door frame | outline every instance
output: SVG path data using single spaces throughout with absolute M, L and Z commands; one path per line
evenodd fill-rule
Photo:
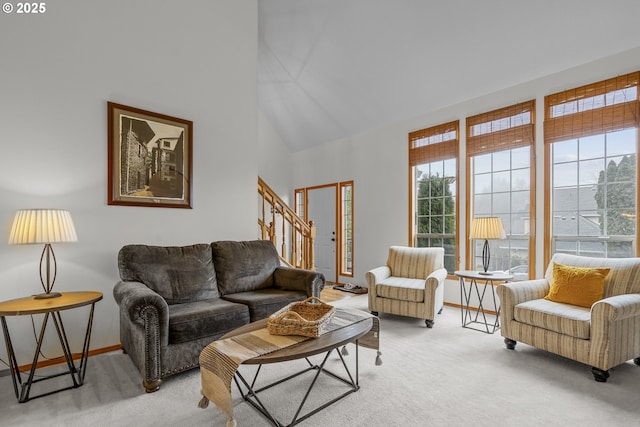
M 302 203 L 304 214 L 302 218 L 305 222 L 309 223 L 308 210 L 308 202 L 311 191 L 332 187 L 334 189 L 335 203 L 335 218 L 334 218 L 336 229 L 336 247 L 334 263 L 335 263 L 335 277 L 331 279 L 326 279 L 338 285 L 340 284 L 339 280 L 340 276 L 353 277 L 353 265 L 351 269 L 351 274 L 344 274 L 341 267 L 341 258 L 343 255 L 343 236 L 342 229 L 343 225 L 340 219 L 340 213 L 342 209 L 341 188 L 346 184 L 351 185 L 353 190 L 353 181 L 345 181 L 294 189 L 294 202 L 296 214 L 300 214 L 299 210 L 298 197 L 299 193 L 303 195 L 303 203 Z M 353 256 L 353 246 L 351 250 Z M 353 217 L 352 219 L 352 228 L 353 226 Z

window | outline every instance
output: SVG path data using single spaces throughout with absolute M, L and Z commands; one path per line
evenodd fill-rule
M 341 220 L 339 224 L 340 228 L 340 234 L 339 238 L 340 246 L 340 252 L 339 256 L 340 262 L 340 275 L 347 276 L 353 276 L 353 181 L 343 182 L 339 183 L 341 201 L 340 210 L 340 214 Z
M 467 224 L 471 224 L 472 218 L 495 216 L 501 218 L 507 235 L 506 239 L 489 241 L 491 254 L 490 271 L 510 271 L 516 279 L 527 279 L 533 263 L 534 249 L 534 218 L 535 206 L 533 157 L 534 149 L 535 102 L 533 100 L 467 118 L 467 143 L 468 219 Z M 468 267 L 472 269 L 482 269 L 482 261 L 481 257 L 483 241 L 474 241 L 468 246 L 467 257 Z
M 450 275 L 454 273 L 458 266 L 457 221 L 457 200 L 458 171 L 457 162 L 459 139 L 459 120 L 410 133 L 409 138 L 410 192 L 410 210 L 412 217 L 410 223 L 410 241 L 414 247 L 445 247 L 445 267 Z
M 298 216 L 301 220 L 308 224 L 307 211 L 307 204 L 306 206 L 307 194 L 306 189 L 294 189 L 294 211 Z M 297 257 L 302 258 L 302 253 L 308 253 L 301 248 L 305 248 L 305 237 L 301 231 L 294 230 L 294 247 L 299 248 Z M 313 235 L 313 231 L 311 234 Z
M 294 197 L 295 199 L 294 204 L 295 208 L 294 209 L 297 215 L 301 218 L 306 220 L 306 212 L 305 208 L 306 204 L 306 201 L 305 197 L 306 193 L 305 189 L 296 189 L 294 192 Z
M 637 173 L 636 169 L 638 134 L 638 85 L 640 71 L 545 97 L 545 164 L 548 184 L 546 189 L 545 210 L 551 228 L 546 246 L 545 257 L 548 261 L 553 253 L 559 252 L 596 257 L 637 257 Z

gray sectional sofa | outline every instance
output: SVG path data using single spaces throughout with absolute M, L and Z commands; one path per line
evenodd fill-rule
M 310 296 L 319 297 L 325 282 L 324 276 L 316 272 L 282 266 L 276 249 L 270 241 L 258 240 L 254 241 L 223 241 L 185 246 L 126 245 L 118 253 L 118 264 L 121 280 L 115 285 L 113 293 L 120 310 L 120 333 L 121 345 L 141 373 L 143 386 L 148 393 L 158 390 L 164 377 L 197 367 L 200 353 L 206 345 L 228 332 L 243 325 L 266 317 L 291 302 L 304 300 Z

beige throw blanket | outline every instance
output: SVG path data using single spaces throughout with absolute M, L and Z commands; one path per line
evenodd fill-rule
M 233 408 L 231 396 L 231 382 L 240 364 L 249 359 L 270 353 L 275 351 L 312 338 L 301 336 L 285 336 L 269 334 L 267 328 L 257 330 L 222 340 L 215 341 L 204 348 L 200 355 L 200 364 L 202 392 L 203 397 L 199 405 L 202 409 L 207 407 L 210 400 L 227 414 L 227 427 L 235 427 L 236 423 L 233 417 Z M 365 312 L 358 310 L 336 308 L 335 312 L 325 332 L 331 331 L 371 318 L 373 319 L 373 325 L 370 331 L 358 341 L 359 345 L 379 351 L 379 319 Z M 379 352 L 376 364 L 380 365 Z

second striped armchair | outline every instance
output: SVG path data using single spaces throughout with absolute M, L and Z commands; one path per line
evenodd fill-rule
M 609 369 L 632 359 L 640 366 L 640 258 L 610 259 L 588 257 L 557 253 L 553 257 L 543 279 L 508 283 L 499 285 L 497 291 L 501 304 L 500 314 L 501 332 L 508 349 L 514 349 L 518 341 L 591 366 L 594 380 L 605 383 L 609 375 Z M 610 270 L 604 280 L 603 298 L 588 307 L 545 299 L 551 288 L 554 277 L 554 263 L 584 269 L 606 268 Z M 586 279 L 581 279 L 577 286 L 585 286 Z
M 444 281 L 447 275 L 447 271 L 444 267 L 444 248 L 421 248 L 397 246 L 389 247 L 387 263 L 366 273 L 368 285 L 369 310 L 377 316 L 379 312 L 424 319 L 428 328 L 433 327 L 435 314 L 441 312 L 444 302 Z

